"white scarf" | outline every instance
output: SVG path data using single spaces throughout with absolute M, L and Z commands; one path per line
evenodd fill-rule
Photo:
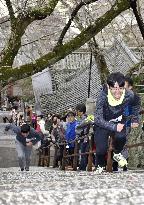
M 118 100 L 116 100 L 113 96 L 110 91 L 110 89 L 108 89 L 108 95 L 107 96 L 109 105 L 114 106 L 116 106 L 122 104 L 125 94 L 125 89 L 124 89 L 120 99 Z

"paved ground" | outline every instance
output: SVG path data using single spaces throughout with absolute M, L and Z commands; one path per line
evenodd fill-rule
M 131 205 L 144 204 L 144 170 L 123 172 L 116 173 L 110 174 L 109 173 L 97 174 L 93 172 L 79 172 L 67 171 L 67 172 L 55 170 L 51 168 L 45 168 L 31 167 L 31 170 L 28 172 L 22 172 L 17 169 L 19 168 L 0 169 L 0 205 L 22 205 L 29 205 L 33 204 L 38 205 L 44 204 L 45 205 L 96 205 L 106 205 L 110 204 L 119 205 Z

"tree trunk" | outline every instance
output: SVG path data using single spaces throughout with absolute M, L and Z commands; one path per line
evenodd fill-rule
M 104 55 L 103 55 L 101 50 L 100 50 L 98 45 L 94 37 L 89 43 L 90 50 L 91 50 L 94 56 L 95 60 L 100 76 L 101 82 L 102 84 L 106 83 L 106 80 L 109 73 L 109 70 L 108 70 Z

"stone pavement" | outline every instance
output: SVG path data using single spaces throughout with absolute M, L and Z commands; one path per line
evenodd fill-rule
M 0 205 L 29 205 L 33 204 L 38 205 L 100 205 L 106 205 L 110 204 L 115 205 L 131 205 L 144 204 L 144 170 L 130 170 L 127 172 L 109 173 L 97 174 L 94 172 L 84 172 L 64 171 L 60 171 L 52 168 L 40 167 L 31 167 L 29 172 L 24 171 L 24 172 L 19 171 L 19 168 L 15 167 L 11 168 L 0 168 Z
M 37 167 L 32 166 L 29 172 L 21 172 L 17 166 L 17 157 L 15 149 L 15 136 L 11 133 L 4 134 L 4 129 L 5 125 L 0 122 L 0 167 L 7 167 L 11 168 L 0 168 L 0 205 L 68 205 L 110 205 L 108 204 L 117 205 L 144 205 L 144 170 L 132 170 L 127 172 L 109 173 L 97 174 L 94 172 L 84 172 L 62 171 L 55 169 L 43 167 Z M 32 165 L 35 165 L 37 160 L 32 160 Z M 37 158 L 36 154 L 34 154 L 33 159 Z M 14 167 L 10 167 L 11 166 L 16 166 Z

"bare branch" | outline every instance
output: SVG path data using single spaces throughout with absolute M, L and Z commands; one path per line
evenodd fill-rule
M 68 30 L 74 18 L 77 14 L 77 13 L 80 9 L 81 7 L 87 4 L 90 4 L 96 1 L 99 1 L 97 0 L 86 0 L 88 1 L 83 1 L 78 4 L 72 12 L 71 17 L 68 22 L 65 26 L 64 29 L 63 29 L 58 41 L 57 44 L 58 45 L 62 44 L 62 42 L 66 33 Z
M 1 53 L 1 60 L 0 65 L 3 66 L 12 66 L 14 59 L 17 54 L 19 49 L 21 46 L 21 39 L 26 29 L 32 22 L 36 20 L 40 20 L 47 17 L 47 15 L 50 15 L 53 11 L 59 0 L 49 0 L 48 5 L 43 8 L 35 8 L 33 9 L 31 8 L 28 13 L 22 12 L 21 12 L 15 20 L 14 25 L 13 25 L 10 37 L 6 47 L 5 48 Z
M 97 64 L 97 68 L 98 68 L 100 74 L 100 78 L 102 83 L 105 83 L 106 78 L 109 73 L 109 70 L 108 70 L 106 62 L 101 50 L 100 49 L 95 39 L 95 37 L 93 37 L 88 43 L 89 48 L 90 52 L 92 52 L 94 57 Z M 80 31 L 82 31 L 84 28 L 82 24 L 81 24 L 78 15 L 74 20 L 75 23 Z M 67 8 L 69 5 L 67 3 L 62 0 L 61 1 Z M 93 21 L 95 20 L 89 15 L 89 14 L 88 12 L 88 14 Z M 70 9 L 71 11 L 71 8 Z
M 108 67 L 107 66 L 106 61 L 104 57 L 104 56 L 99 48 L 99 47 L 95 39 L 95 37 L 93 37 L 89 43 L 88 42 L 89 47 L 92 52 L 95 59 L 95 61 L 97 65 L 98 70 L 99 70 L 101 82 L 104 83 L 106 82 L 107 77 L 109 73 Z
M 94 24 L 92 24 L 82 31 L 79 35 L 63 45 L 58 46 L 54 51 L 50 52 L 47 54 L 38 59 L 33 63 L 32 63 L 20 66 L 22 67 L 17 68 L 3 67 L 1 65 L 0 72 L 0 80 L 5 80 L 9 78 L 11 76 L 15 78 L 16 79 L 21 79 L 25 77 L 31 76 L 31 75 L 40 71 L 41 71 L 47 67 L 52 65 L 58 61 L 74 51 L 75 50 L 79 48 L 87 42 L 98 33 L 106 26 L 116 17 L 122 12 L 130 8 L 130 3 L 126 0 L 117 0 L 110 10 L 106 12 L 103 16 L 95 20 Z
M 30 8 L 27 12 L 27 16 L 34 19 L 35 20 L 40 20 L 44 19 L 53 12 L 56 6 L 59 1 L 60 0 L 49 0 L 48 3 L 48 5 L 43 7 L 38 8 L 40 7 Z
M 10 16 L 11 26 L 13 26 L 13 23 L 15 19 L 14 11 L 12 5 L 11 1 L 9 0 L 5 0 L 9 13 Z
M 141 15 L 138 11 L 137 6 L 137 0 L 130 0 L 130 5 L 133 10 L 135 16 L 139 27 L 140 31 L 142 35 L 144 41 L 144 25 L 143 20 Z
M 139 68 L 144 66 L 144 60 L 141 60 L 141 61 L 129 69 L 127 73 L 128 75 L 132 75 L 133 73 L 134 72 L 139 70 Z
M 0 66 L 12 66 L 14 59 L 17 54 L 19 49 L 21 46 L 21 39 L 27 27 L 32 21 L 32 19 L 28 18 L 29 19 L 24 19 L 16 18 L 15 21 L 14 25 L 12 29 L 11 34 L 9 38 L 8 42 L 6 46 L 3 50 L 0 55 L 1 55 L 1 59 Z

